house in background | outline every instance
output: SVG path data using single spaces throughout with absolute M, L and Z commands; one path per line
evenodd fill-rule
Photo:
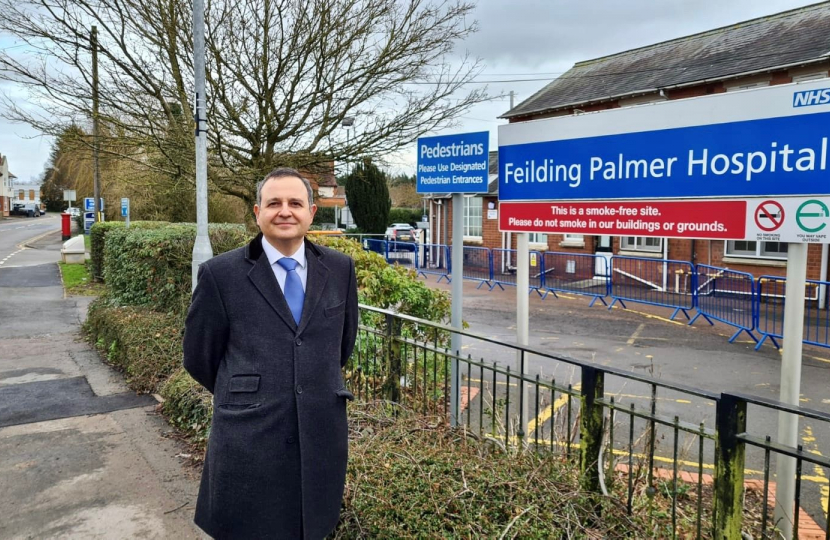
M 38 184 L 31 184 L 13 183 L 12 188 L 11 209 L 14 210 L 14 205 L 23 205 L 33 203 L 39 206 L 42 212 L 46 210 L 42 202 L 40 196 L 40 192 L 41 186 Z M 12 174 L 12 178 L 16 178 Z
M 686 99 L 726 92 L 826 78 L 830 75 L 830 1 L 817 4 L 587 61 L 577 63 L 566 73 L 503 115 L 511 123 L 590 113 L 601 114 L 603 110 L 644 105 L 665 100 Z M 622 237 L 530 234 L 531 250 L 664 258 L 729 267 L 756 275 L 786 275 L 787 243 L 772 242 L 672 239 L 628 236 Z M 497 157 L 490 153 L 490 188 L 487 194 L 464 198 L 464 244 L 493 248 L 516 247 L 515 238 L 498 232 Z M 437 195 L 430 199 L 430 220 L 433 225 L 432 242 L 452 244 L 452 210 L 449 199 Z M 808 249 L 808 279 L 828 279 L 828 245 L 811 244 Z
M 12 186 L 13 180 L 17 178 L 9 172 L 8 161 L 8 157 L 6 156 L 0 155 L 0 217 L 8 217 L 12 208 L 12 200 L 14 196 Z

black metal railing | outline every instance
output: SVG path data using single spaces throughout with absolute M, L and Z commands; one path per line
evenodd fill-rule
M 771 466 L 785 456 L 796 459 L 796 507 L 791 525 L 797 538 L 799 519 L 808 515 L 827 533 L 826 489 L 830 460 L 817 448 L 791 447 L 772 442 L 779 411 L 789 412 L 826 433 L 830 420 L 826 413 L 741 394 L 720 394 L 658 379 L 651 373 L 637 373 L 557 355 L 544 350 L 507 343 L 501 338 L 487 336 L 363 305 L 357 345 L 346 369 L 347 382 L 360 400 L 392 400 L 422 414 L 437 415 L 476 434 L 490 444 L 546 452 L 572 460 L 580 469 L 583 489 L 620 498 L 630 513 L 647 510 L 652 497 L 669 497 L 670 515 L 655 517 L 658 536 L 735 538 L 744 530 L 756 537 L 770 537 L 778 523 L 773 523 Z M 456 418 L 449 418 L 453 385 L 458 389 L 460 406 Z M 451 333 L 463 335 L 463 351 L 448 350 Z M 764 492 L 752 498 L 743 496 L 755 486 Z M 458 366 L 458 382 L 450 381 L 454 361 Z M 815 475 L 802 474 L 805 464 L 815 468 Z M 653 371 L 648 362 L 638 367 Z

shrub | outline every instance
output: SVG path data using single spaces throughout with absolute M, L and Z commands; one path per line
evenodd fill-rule
M 149 393 L 156 392 L 160 386 L 182 363 L 181 333 L 182 323 L 181 319 L 175 315 L 156 312 L 146 308 L 117 306 L 112 304 L 105 296 L 91 303 L 85 327 L 90 339 L 105 356 L 112 365 L 125 373 L 129 387 L 139 393 Z
M 324 223 L 335 223 L 335 208 L 331 207 L 318 207 L 313 220 L 312 225 L 320 226 Z
M 104 275 L 109 293 L 113 301 L 120 305 L 148 306 L 159 311 L 174 311 L 182 314 L 190 303 L 191 283 L 192 251 L 195 238 L 195 224 L 169 224 L 159 228 L 120 228 L 109 230 L 105 241 L 106 251 Z M 215 255 L 245 245 L 249 240 L 249 235 L 243 225 L 212 224 L 209 230 L 212 247 Z
M 390 211 L 388 221 L 390 223 L 414 223 L 420 222 L 423 214 L 422 209 L 402 208 L 392 208 Z
M 93 279 L 100 281 L 104 279 L 105 238 L 110 231 L 124 229 L 124 222 L 115 221 L 113 222 L 99 222 L 94 224 L 91 229 L 90 234 L 91 245 L 90 250 L 90 267 Z M 136 221 L 131 223 L 131 229 L 157 229 L 169 224 L 166 222 L 144 221 Z M 83 228 L 83 221 L 79 227 Z M 79 219 L 83 219 L 82 214 Z
M 402 266 L 388 264 L 382 256 L 374 252 L 364 251 L 359 242 L 341 237 L 321 237 L 313 239 L 315 242 L 345 253 L 354 258 L 359 291 L 359 302 L 376 307 L 393 309 L 401 313 L 438 322 L 447 322 L 450 314 L 450 299 L 446 292 L 430 288 L 422 281 L 418 280 L 414 271 Z

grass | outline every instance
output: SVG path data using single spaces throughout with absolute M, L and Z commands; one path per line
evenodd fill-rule
M 68 264 L 60 262 L 59 265 L 63 279 L 64 287 L 67 295 L 86 296 L 95 296 L 103 293 L 103 284 L 98 284 L 93 282 L 86 264 Z
M 84 238 L 85 250 L 89 253 L 91 249 L 91 235 L 83 234 Z

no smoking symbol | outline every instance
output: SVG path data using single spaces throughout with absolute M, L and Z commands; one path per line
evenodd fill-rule
M 783 223 L 785 214 L 782 205 L 776 201 L 769 200 L 760 204 L 756 210 L 754 218 L 757 226 L 762 230 L 768 232 L 774 231 L 781 227 Z

